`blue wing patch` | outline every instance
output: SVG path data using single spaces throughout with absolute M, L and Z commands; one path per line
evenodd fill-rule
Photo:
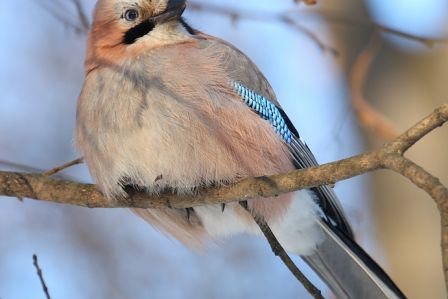
M 269 121 L 277 133 L 284 141 L 287 145 L 295 165 L 298 169 L 306 168 L 319 165 L 306 143 L 301 140 L 298 133 L 282 110 L 268 99 L 260 95 L 238 82 L 232 82 L 232 86 L 234 90 L 250 108 L 251 108 L 261 117 Z M 318 202 L 324 214 L 327 221 L 338 227 L 348 236 L 353 238 L 353 234 L 351 229 L 338 202 L 337 198 L 332 189 L 327 186 L 316 187 L 311 189 L 318 199 Z
M 234 91 L 242 98 L 247 105 L 263 118 L 269 121 L 274 128 L 277 133 L 286 143 L 291 144 L 292 140 L 292 133 L 288 127 L 286 122 L 278 108 L 269 100 L 250 89 L 241 84 L 237 82 L 233 82 L 233 87 Z

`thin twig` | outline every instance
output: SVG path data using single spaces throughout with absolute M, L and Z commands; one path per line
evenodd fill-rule
M 413 34 L 412 34 L 398 30 L 379 24 L 376 23 L 372 23 L 374 27 L 376 27 L 379 31 L 392 34 L 393 35 L 412 40 L 419 42 L 428 47 L 432 47 L 436 44 L 447 44 L 448 42 L 448 38 L 426 37 L 420 36 Z
M 88 18 L 83 8 L 80 0 L 72 0 L 76 8 L 78 16 L 79 19 L 83 29 L 87 32 L 88 31 L 90 27 L 90 22 L 89 24 Z
M 293 19 L 287 16 L 283 16 L 282 19 L 285 24 L 290 26 L 290 27 L 299 31 L 305 35 L 318 45 L 318 46 L 323 52 L 327 52 L 333 55 L 334 56 L 338 56 L 340 55 L 339 51 L 335 48 L 326 44 L 319 38 L 317 34 L 309 29 L 303 25 L 297 22 Z
M 83 163 L 83 158 L 81 157 L 69 162 L 64 164 L 60 166 L 58 166 L 50 170 L 43 173 L 44 176 L 51 176 L 64 170 L 73 166 L 78 165 Z
M 413 40 L 426 46 L 430 47 L 436 44 L 448 44 L 448 37 L 434 37 L 415 35 L 380 24 L 373 21 L 367 16 L 363 18 L 346 15 L 342 12 L 331 9 L 320 9 L 317 11 L 298 9 L 290 9 L 289 14 L 301 15 L 302 19 L 307 16 L 316 17 L 316 16 L 323 17 L 330 23 L 339 24 L 353 28 L 371 29 L 372 30 L 390 34 L 410 40 Z
M 322 9 L 314 11 L 314 10 L 293 9 L 278 13 L 265 13 L 258 11 L 247 11 L 234 9 L 223 5 L 218 5 L 194 1 L 189 1 L 189 9 L 199 11 L 227 16 L 234 22 L 243 19 L 249 20 L 278 22 L 283 23 L 303 33 L 309 37 L 322 49 L 336 55 L 338 54 L 338 50 L 322 41 L 316 34 L 292 18 L 291 15 L 300 16 L 302 21 L 304 16 L 323 17 L 330 21 L 355 28 L 357 27 L 370 28 L 375 31 L 379 31 L 419 42 L 427 46 L 432 46 L 435 44 L 448 43 L 448 38 L 426 37 L 412 34 L 385 26 L 374 22 L 366 18 L 361 19 L 343 15 L 343 13 L 332 10 Z
M 76 20 L 71 20 L 68 16 L 64 15 L 67 10 L 62 8 L 61 2 L 55 1 L 51 1 L 51 2 L 43 0 L 39 0 L 39 4 L 51 15 L 57 20 L 59 21 L 67 27 L 71 28 L 75 32 L 79 34 L 87 34 L 90 26 L 86 15 L 82 8 L 82 6 L 79 0 L 71 0 L 75 6 L 77 13 Z M 60 7 L 54 7 L 55 4 Z
M 448 38 L 425 37 L 412 34 L 398 30 L 364 19 L 354 19 L 348 16 L 344 16 L 338 12 L 327 10 L 312 11 L 308 10 L 301 10 L 294 9 L 274 14 L 250 11 L 245 11 L 229 8 L 225 6 L 193 1 L 189 1 L 188 8 L 192 10 L 201 11 L 228 16 L 234 22 L 243 19 L 263 21 L 270 21 L 283 23 L 311 38 L 323 51 L 327 51 L 335 56 L 339 54 L 338 50 L 322 41 L 315 33 L 290 17 L 291 14 L 310 15 L 314 17 L 319 17 L 324 16 L 327 20 L 350 26 L 357 26 L 370 27 L 374 30 L 391 34 L 420 42 L 427 46 L 432 46 L 439 43 L 448 43 Z M 59 11 L 45 2 L 41 2 L 45 9 L 52 15 L 67 26 L 72 27 L 76 32 L 80 33 L 87 34 L 90 24 L 79 0 L 71 0 L 74 4 L 77 10 L 80 25 L 73 22 L 67 21 L 66 17 L 62 16 Z M 303 2 L 308 5 L 316 4 L 316 0 L 308 0 L 296 1 L 294 2 Z
M 0 166 L 1 166 L 12 169 L 12 170 L 27 173 L 41 173 L 43 174 L 47 171 L 44 169 L 32 166 L 17 162 L 14 162 L 6 160 L 0 160 Z M 72 180 L 70 181 L 76 180 L 74 177 L 66 174 L 57 174 L 55 177 L 66 180 Z M 21 201 L 23 201 L 23 198 L 19 197 L 17 198 Z M 50 176 L 51 176 L 55 174 L 50 174 Z
M 254 220 L 257 224 L 271 247 L 274 254 L 279 257 L 286 266 L 296 278 L 305 288 L 313 298 L 320 299 L 324 298 L 321 292 L 297 267 L 289 256 L 273 233 L 265 219 L 260 215 L 254 214 L 256 213 L 248 208 L 247 202 L 240 202 L 240 205 L 252 216 Z
M 20 171 L 27 172 L 31 172 L 38 173 L 43 172 L 43 170 L 39 168 L 21 163 L 17 162 L 10 161 L 6 160 L 0 160 L 0 165 L 4 167 L 9 168 Z
M 38 277 L 39 277 L 44 293 L 45 294 L 47 299 L 51 299 L 48 288 L 44 280 L 43 274 L 41 269 L 38 263 L 38 259 L 36 254 L 34 254 L 33 257 L 33 264 L 36 269 Z
M 388 141 L 395 139 L 398 135 L 397 131 L 393 124 L 388 119 L 369 104 L 363 94 L 364 87 L 367 80 L 370 67 L 376 55 L 380 48 L 380 41 L 376 33 L 374 33 L 367 47 L 365 47 L 356 59 L 350 72 L 350 80 L 351 102 L 354 110 L 358 119 L 359 124 L 379 137 Z
M 222 15 L 229 17 L 234 22 L 244 19 L 245 20 L 249 20 L 265 22 L 268 21 L 282 23 L 306 35 L 317 44 L 320 49 L 331 54 L 335 55 L 339 54 L 338 50 L 322 41 L 313 31 L 307 28 L 289 16 L 289 12 L 276 14 L 270 13 L 264 13 L 260 11 L 246 11 L 246 10 L 230 8 L 226 6 L 194 1 L 190 1 L 188 4 L 188 8 L 195 11 L 204 12 Z

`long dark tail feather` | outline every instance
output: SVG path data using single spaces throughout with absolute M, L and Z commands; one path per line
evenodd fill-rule
M 302 257 L 305 261 L 322 279 L 339 299 L 359 299 L 406 298 L 405 296 L 378 264 L 375 263 L 369 255 L 350 238 L 333 226 L 321 220 L 320 224 L 325 234 L 325 240 L 319 245 L 317 250 L 314 254 Z

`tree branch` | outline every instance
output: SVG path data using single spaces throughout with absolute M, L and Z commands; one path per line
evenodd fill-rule
M 74 160 L 64 164 L 60 166 L 55 167 L 52 169 L 43 173 L 43 175 L 50 176 L 54 175 L 66 169 L 76 165 L 84 163 L 83 162 L 83 158 L 78 158 Z
M 328 52 L 335 56 L 339 55 L 339 51 L 330 45 L 328 45 L 315 33 L 291 17 L 293 14 L 300 15 L 322 16 L 331 21 L 350 26 L 355 26 L 370 27 L 375 30 L 382 32 L 391 34 L 422 43 L 427 46 L 432 46 L 439 43 L 448 43 L 448 38 L 436 38 L 420 36 L 401 31 L 364 19 L 356 19 L 341 15 L 341 13 L 330 10 L 308 11 L 299 10 L 295 9 L 275 14 L 271 13 L 265 13 L 254 11 L 244 11 L 231 8 L 221 5 L 217 5 L 195 1 L 188 1 L 188 9 L 227 16 L 235 22 L 241 19 L 278 22 L 282 23 L 304 34 L 317 44 L 319 48 L 325 52 Z M 87 34 L 90 24 L 86 14 L 83 10 L 80 0 L 71 0 L 75 7 L 78 19 L 78 23 L 69 21 L 56 9 L 45 2 L 41 2 L 41 5 L 52 15 L 68 27 L 72 28 L 78 33 Z M 303 2 L 307 5 L 313 5 L 318 2 L 315 0 L 294 0 L 295 3 Z
M 448 120 L 448 103 L 435 110 L 435 111 L 430 115 L 393 141 L 378 149 L 345 159 L 310 168 L 296 170 L 289 173 L 258 177 L 247 178 L 233 184 L 200 190 L 190 195 L 178 195 L 168 192 L 158 195 L 148 195 L 142 192 L 134 192 L 127 198 L 111 202 L 107 199 L 91 184 L 84 184 L 66 180 L 53 179 L 44 174 L 0 171 L 0 195 L 16 197 L 24 197 L 64 204 L 69 204 L 93 208 L 120 208 L 124 207 L 145 208 L 185 208 L 208 204 L 226 203 L 263 197 L 274 197 L 284 193 L 323 185 L 327 185 L 382 168 L 389 168 L 390 164 L 386 163 L 391 156 L 400 156 L 415 143 L 437 127 L 442 125 Z M 398 169 L 392 168 L 395 172 Z
M 332 22 L 352 27 L 370 28 L 375 31 L 390 34 L 419 42 L 430 47 L 436 44 L 448 44 L 448 38 L 443 38 L 419 36 L 391 28 L 374 22 L 366 18 L 354 18 L 350 16 L 346 16 L 342 13 L 338 11 L 321 9 L 316 11 L 297 9 L 293 9 L 277 13 L 270 13 L 252 10 L 245 10 L 237 9 L 223 5 L 219 5 L 197 1 L 189 1 L 188 9 L 196 11 L 204 12 L 226 16 L 230 18 L 234 23 L 243 19 L 248 20 L 261 21 L 266 22 L 266 21 L 282 23 L 304 34 L 317 44 L 320 49 L 335 56 L 339 55 L 339 51 L 331 45 L 327 45 L 316 33 L 306 27 L 300 22 L 293 18 L 299 16 L 302 22 L 304 16 L 319 17 L 324 17 L 328 22 Z M 308 4 L 313 4 L 311 0 Z
M 225 203 L 263 197 L 273 197 L 283 193 L 329 184 L 381 168 L 389 169 L 404 176 L 417 186 L 427 192 L 437 203 L 442 219 L 442 247 L 444 271 L 448 289 L 448 189 L 435 177 L 418 165 L 403 156 L 404 152 L 426 134 L 447 121 L 447 104 L 393 142 L 386 144 L 380 149 L 339 161 L 304 170 L 299 170 L 286 174 L 245 179 L 230 185 L 198 191 L 188 196 L 182 196 L 168 192 L 159 196 L 153 196 L 136 192 L 126 198 L 115 201 L 107 200 L 92 184 L 82 184 L 67 180 L 48 178 L 68 167 L 81 163 L 79 159 L 41 174 L 32 174 L 13 172 L 0 172 L 0 195 L 33 198 L 39 200 L 90 207 L 107 207 L 111 208 L 124 207 L 155 208 L 169 207 L 174 208 L 186 208 L 207 204 Z M 362 124 L 376 132 L 388 140 L 394 139 L 396 135 L 393 127 L 383 117 L 367 104 L 362 92 L 369 67 L 377 49 L 374 43 L 361 53 L 352 70 L 352 93 L 353 105 Z M 190 2 L 190 8 L 229 16 L 234 22 L 244 19 L 279 22 L 303 33 L 316 43 L 322 50 L 337 55 L 338 51 L 321 40 L 318 35 L 294 19 L 292 14 L 300 11 L 292 11 L 275 14 L 247 11 L 240 11 L 198 2 Z M 311 284 L 295 266 L 270 230 L 266 222 L 257 215 L 252 215 L 266 237 L 274 251 L 315 298 L 321 298 L 320 291 Z M 46 4 L 43 5 L 53 16 L 83 34 L 88 31 L 90 24 L 79 0 L 70 0 L 75 6 L 79 23 L 67 21 L 53 6 Z M 348 20 L 345 24 L 367 25 L 380 32 L 386 32 L 421 42 L 429 46 L 439 42 L 446 42 L 446 39 L 434 39 L 417 36 L 385 27 L 378 24 Z M 314 4 L 315 0 L 300 0 L 307 4 Z
M 187 208 L 201 205 L 225 203 L 258 198 L 274 197 L 284 193 L 330 184 L 379 169 L 389 169 L 402 175 L 431 196 L 436 203 L 440 211 L 442 226 L 442 243 L 443 265 L 446 285 L 448 286 L 448 189 L 435 177 L 418 165 L 402 156 L 409 148 L 430 132 L 448 121 L 448 103 L 437 109 L 432 113 L 393 141 L 385 144 L 381 148 L 345 159 L 315 167 L 293 171 L 285 174 L 248 178 L 232 184 L 206 189 L 202 189 L 190 195 L 177 195 L 171 191 L 160 195 L 149 195 L 143 192 L 135 191 L 126 198 L 113 201 L 106 199 L 92 184 L 84 184 L 71 181 L 51 178 L 47 175 L 0 171 L 0 195 L 22 198 L 29 198 L 65 204 L 69 204 L 93 208 Z
M 188 9 L 195 11 L 204 12 L 226 16 L 230 18 L 234 23 L 240 20 L 249 20 L 266 22 L 267 21 L 282 23 L 299 32 L 305 35 L 315 42 L 322 51 L 327 52 L 335 56 L 339 55 L 338 50 L 322 41 L 318 35 L 292 18 L 290 12 L 276 13 L 264 13 L 259 11 L 236 9 L 222 5 L 218 5 L 196 1 L 189 1 L 188 5 Z M 311 2 L 308 4 L 312 4 L 312 0 Z
M 42 286 L 43 291 L 47 299 L 51 299 L 48 288 L 46 284 L 44 279 L 42 270 L 39 265 L 38 260 L 38 258 L 36 254 L 34 254 L 33 257 L 33 264 L 35 268 L 40 281 Z
M 363 17 L 356 17 L 345 15 L 341 11 L 330 9 L 321 9 L 317 12 L 322 16 L 329 22 L 340 24 L 346 26 L 353 28 L 357 27 L 366 28 L 370 28 L 375 31 L 375 30 L 380 32 L 389 34 L 418 42 L 426 46 L 431 47 L 437 44 L 448 44 L 448 37 L 438 37 L 422 36 L 409 33 L 392 28 L 375 22 L 368 18 L 367 16 Z M 297 13 L 301 13 L 304 15 L 309 15 L 313 16 L 317 13 L 313 12 L 294 9 L 293 12 Z
M 297 267 L 289 256 L 285 250 L 281 245 L 269 226 L 265 219 L 260 215 L 256 214 L 248 208 L 247 201 L 243 202 L 240 202 L 240 204 L 246 211 L 250 213 L 254 220 L 257 224 L 268 242 L 269 243 L 274 254 L 279 257 L 286 266 L 292 273 L 295 277 L 305 288 L 313 298 L 318 299 L 323 299 L 321 291 L 315 286 L 311 282 Z
M 365 49 L 363 49 L 356 59 L 350 71 L 350 89 L 352 106 L 358 119 L 359 124 L 376 135 L 384 140 L 390 141 L 394 139 L 398 136 L 397 131 L 393 124 L 380 113 L 370 105 L 364 96 L 363 92 L 365 84 L 367 80 L 369 69 L 376 55 L 380 48 L 380 42 L 376 32 L 374 33 L 369 43 Z
M 67 180 L 53 179 L 44 174 L 0 171 L 0 195 L 19 197 L 94 208 L 121 208 L 125 207 L 146 208 L 186 208 L 209 204 L 225 203 L 262 197 L 275 197 L 281 194 L 322 185 L 330 185 L 338 181 L 346 179 L 380 168 L 380 160 L 376 151 L 307 169 L 296 170 L 290 173 L 259 177 L 247 178 L 235 183 L 223 186 L 200 190 L 190 195 L 178 195 L 168 192 L 158 195 L 148 195 L 142 192 L 132 192 L 129 197 L 112 202 L 106 198 L 91 184 L 84 184 Z

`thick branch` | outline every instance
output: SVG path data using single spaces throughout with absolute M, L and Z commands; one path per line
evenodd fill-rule
M 447 203 L 448 195 L 448 189 L 442 184 L 438 178 L 432 175 L 420 166 L 408 159 L 404 157 L 397 155 L 391 155 L 385 157 L 382 162 L 385 168 L 392 170 L 402 175 L 408 179 L 415 185 L 423 190 L 431 196 L 435 201 L 437 205 L 442 206 Z
M 156 208 L 168 207 L 177 208 L 184 208 L 207 204 L 225 203 L 262 197 L 274 197 L 280 194 L 323 185 L 328 185 L 381 168 L 388 168 L 388 164 L 383 162 L 392 154 L 401 155 L 412 145 L 431 131 L 448 120 L 448 103 L 435 110 L 431 115 L 430 115 L 392 142 L 386 144 L 380 149 L 338 161 L 306 169 L 296 170 L 289 173 L 253 178 L 247 178 L 233 184 L 201 190 L 192 195 L 177 195 L 170 192 L 159 195 L 148 195 L 144 193 L 134 193 L 125 199 L 113 202 L 107 200 L 92 184 L 83 184 L 66 180 L 53 179 L 44 174 L 31 174 L 12 172 L 0 172 L 0 195 L 43 200 L 60 203 L 91 207 L 107 207 L 112 208 L 123 207 Z
M 207 204 L 227 203 L 242 200 L 264 197 L 274 197 L 284 193 L 323 185 L 327 185 L 382 168 L 389 168 L 391 166 L 383 162 L 393 154 L 401 156 L 409 147 L 435 128 L 442 125 L 448 120 L 448 104 L 445 104 L 431 114 L 391 143 L 386 143 L 382 148 L 349 158 L 311 168 L 292 171 L 290 173 L 244 179 L 238 182 L 224 186 L 200 190 L 190 195 L 179 195 L 169 192 L 159 195 L 148 195 L 142 192 L 131 194 L 128 198 L 117 201 L 109 201 L 92 184 L 84 184 L 66 180 L 53 179 L 44 174 L 31 174 L 0 171 L 0 195 L 49 201 L 59 203 L 76 205 L 94 208 L 100 207 L 105 208 L 135 207 L 140 208 L 161 208 L 165 207 L 178 208 L 184 208 Z
M 338 161 L 307 169 L 297 170 L 289 173 L 253 178 L 247 178 L 235 183 L 224 186 L 200 190 L 190 195 L 178 195 L 173 192 L 169 192 L 159 195 L 149 195 L 143 192 L 137 192 L 132 194 L 127 198 L 115 201 L 108 200 L 92 185 L 51 178 L 46 174 L 30 174 L 14 172 L 0 172 L 0 195 L 22 198 L 30 198 L 60 203 L 91 207 L 114 208 L 120 207 L 147 208 L 185 208 L 208 204 L 214 204 L 245 200 L 256 198 L 272 197 L 292 191 L 330 184 L 382 168 L 389 169 L 401 174 L 407 178 L 417 186 L 427 192 L 437 203 L 442 218 L 442 250 L 446 283 L 448 287 L 448 189 L 435 177 L 418 165 L 402 156 L 414 144 L 430 132 L 448 121 L 448 104 L 445 104 L 393 141 L 376 150 Z
M 226 203 L 263 197 L 274 197 L 281 194 L 322 185 L 331 185 L 338 181 L 350 178 L 380 168 L 380 159 L 377 152 L 372 152 L 307 169 L 297 170 L 290 173 L 250 178 L 228 185 L 200 190 L 190 195 L 179 195 L 168 192 L 158 195 L 151 195 L 141 192 L 132 193 L 128 198 L 113 201 L 109 200 L 91 184 L 84 184 L 67 180 L 53 179 L 44 174 L 28 174 L 24 173 L 0 171 L 0 195 L 48 201 L 58 203 L 75 205 L 93 208 L 121 208 L 125 207 L 146 208 L 185 208 L 209 204 Z
M 445 124 L 448 120 L 448 104 L 444 104 L 438 108 L 431 114 L 426 117 L 414 126 L 408 130 L 400 136 L 394 141 L 387 145 L 388 150 L 391 152 L 404 153 L 412 146 L 418 141 L 435 129 Z

